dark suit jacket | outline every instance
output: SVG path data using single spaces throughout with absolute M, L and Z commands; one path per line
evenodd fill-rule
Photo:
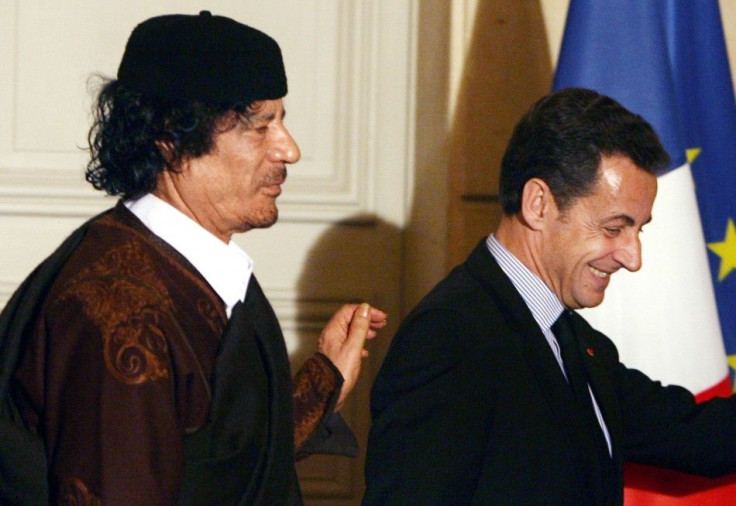
M 718 399 L 698 406 L 689 392 L 679 387 L 665 387 L 619 362 L 615 345 L 576 314 L 573 321 L 590 383 L 612 439 L 615 493 L 602 497 L 589 480 L 592 460 L 589 437 L 570 406 L 573 398 L 549 346 L 524 302 L 482 241 L 464 264 L 454 269 L 406 318 L 395 337 L 372 390 L 371 407 L 373 419 L 367 450 L 365 504 L 451 505 L 456 504 L 621 504 L 623 491 L 622 468 L 625 459 L 709 475 L 736 471 L 736 400 Z

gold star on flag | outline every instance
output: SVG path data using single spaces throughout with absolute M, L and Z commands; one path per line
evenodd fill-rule
M 727 357 L 727 361 L 729 366 L 732 370 L 736 371 L 736 355 L 728 355 Z M 735 383 L 732 387 L 732 391 L 736 392 L 736 385 Z
M 732 270 L 736 269 L 736 227 L 732 219 L 729 218 L 724 239 L 722 242 L 718 242 L 708 243 L 708 248 L 716 254 L 721 257 L 721 262 L 719 272 L 719 282 L 727 277 Z
M 690 149 L 686 149 L 686 155 L 688 163 L 692 164 L 694 161 L 699 155 L 701 151 L 701 148 L 688 148 Z

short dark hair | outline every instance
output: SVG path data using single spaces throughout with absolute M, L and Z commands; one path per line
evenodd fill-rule
M 532 106 L 515 127 L 502 160 L 500 180 L 500 200 L 504 214 L 510 215 L 520 212 L 523 187 L 530 178 L 540 178 L 548 184 L 558 206 L 563 211 L 569 207 L 575 199 L 590 193 L 596 181 L 602 156 L 622 155 L 630 159 L 637 167 L 654 174 L 669 166 L 670 159 L 653 128 L 640 116 L 629 111 L 613 99 L 588 89 L 568 88 L 545 96 Z
M 138 197 L 155 189 L 158 176 L 162 170 L 176 170 L 182 160 L 201 156 L 211 151 L 216 133 L 235 125 L 235 121 L 225 121 L 230 117 L 247 121 L 253 104 L 239 103 L 210 103 L 169 99 L 147 96 L 131 90 L 116 80 L 107 80 L 103 85 L 98 96 L 94 111 L 94 121 L 88 136 L 91 158 L 87 166 L 86 178 L 96 189 L 105 191 L 110 195 L 119 195 L 126 199 Z M 162 151 L 161 146 L 166 146 L 166 154 Z

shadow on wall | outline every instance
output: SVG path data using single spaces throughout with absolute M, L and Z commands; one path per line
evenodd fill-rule
M 364 360 L 359 381 L 341 412 L 359 440 L 360 452 L 357 458 L 326 456 L 312 456 L 297 465 L 305 498 L 334 497 L 354 497 L 362 495 L 364 454 L 369 426 L 369 390 L 391 337 L 396 329 L 400 290 L 401 229 L 372 216 L 363 215 L 339 222 L 322 234 L 309 253 L 297 285 L 298 294 L 295 335 L 298 344 L 291 352 L 292 364 L 299 365 L 313 353 L 320 333 L 329 318 L 344 303 L 365 301 L 389 313 L 389 324 L 381 330 L 375 340 L 365 345 L 371 356 Z
M 400 289 L 397 277 L 400 267 L 401 232 L 399 228 L 373 216 L 362 215 L 338 222 L 321 235 L 309 252 L 297 284 L 297 312 L 296 319 L 299 323 L 296 333 L 299 345 L 290 353 L 294 363 L 301 363 L 313 352 L 319 334 L 329 317 L 344 303 L 358 303 L 366 301 L 377 307 L 391 311 L 397 303 Z M 385 336 L 387 329 L 383 329 L 380 335 Z
M 498 187 L 501 159 L 514 126 L 520 117 L 537 99 L 550 91 L 553 74 L 541 5 L 538 0 L 479 1 L 472 34 L 462 70 L 462 77 L 455 103 L 449 150 L 450 167 L 449 231 L 448 267 L 463 260 L 480 239 L 495 228 L 501 215 L 498 193 Z
M 551 89 L 552 71 L 542 10 L 538 0 L 477 0 L 475 12 L 468 12 L 443 0 L 426 0 L 419 3 L 414 193 L 405 236 L 404 292 L 402 314 L 411 309 L 426 292 L 454 266 L 463 261 L 480 239 L 494 229 L 500 217 L 498 198 L 498 177 L 501 158 L 514 125 L 528 107 Z M 455 15 L 463 17 L 470 24 L 467 34 L 450 34 L 451 19 Z M 458 84 L 451 89 L 451 76 L 454 72 Z M 464 51 L 452 53 L 457 45 L 463 45 Z M 451 61 L 451 54 L 459 54 L 460 61 Z

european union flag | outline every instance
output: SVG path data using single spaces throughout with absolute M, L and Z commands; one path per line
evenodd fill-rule
M 736 278 L 736 230 L 733 223 L 736 218 L 736 105 L 719 11 L 717 1 L 695 2 L 685 0 L 665 3 L 674 82 L 683 120 L 685 141 L 687 145 L 705 237 L 710 254 L 709 259 L 723 337 L 732 370 L 736 365 Z

